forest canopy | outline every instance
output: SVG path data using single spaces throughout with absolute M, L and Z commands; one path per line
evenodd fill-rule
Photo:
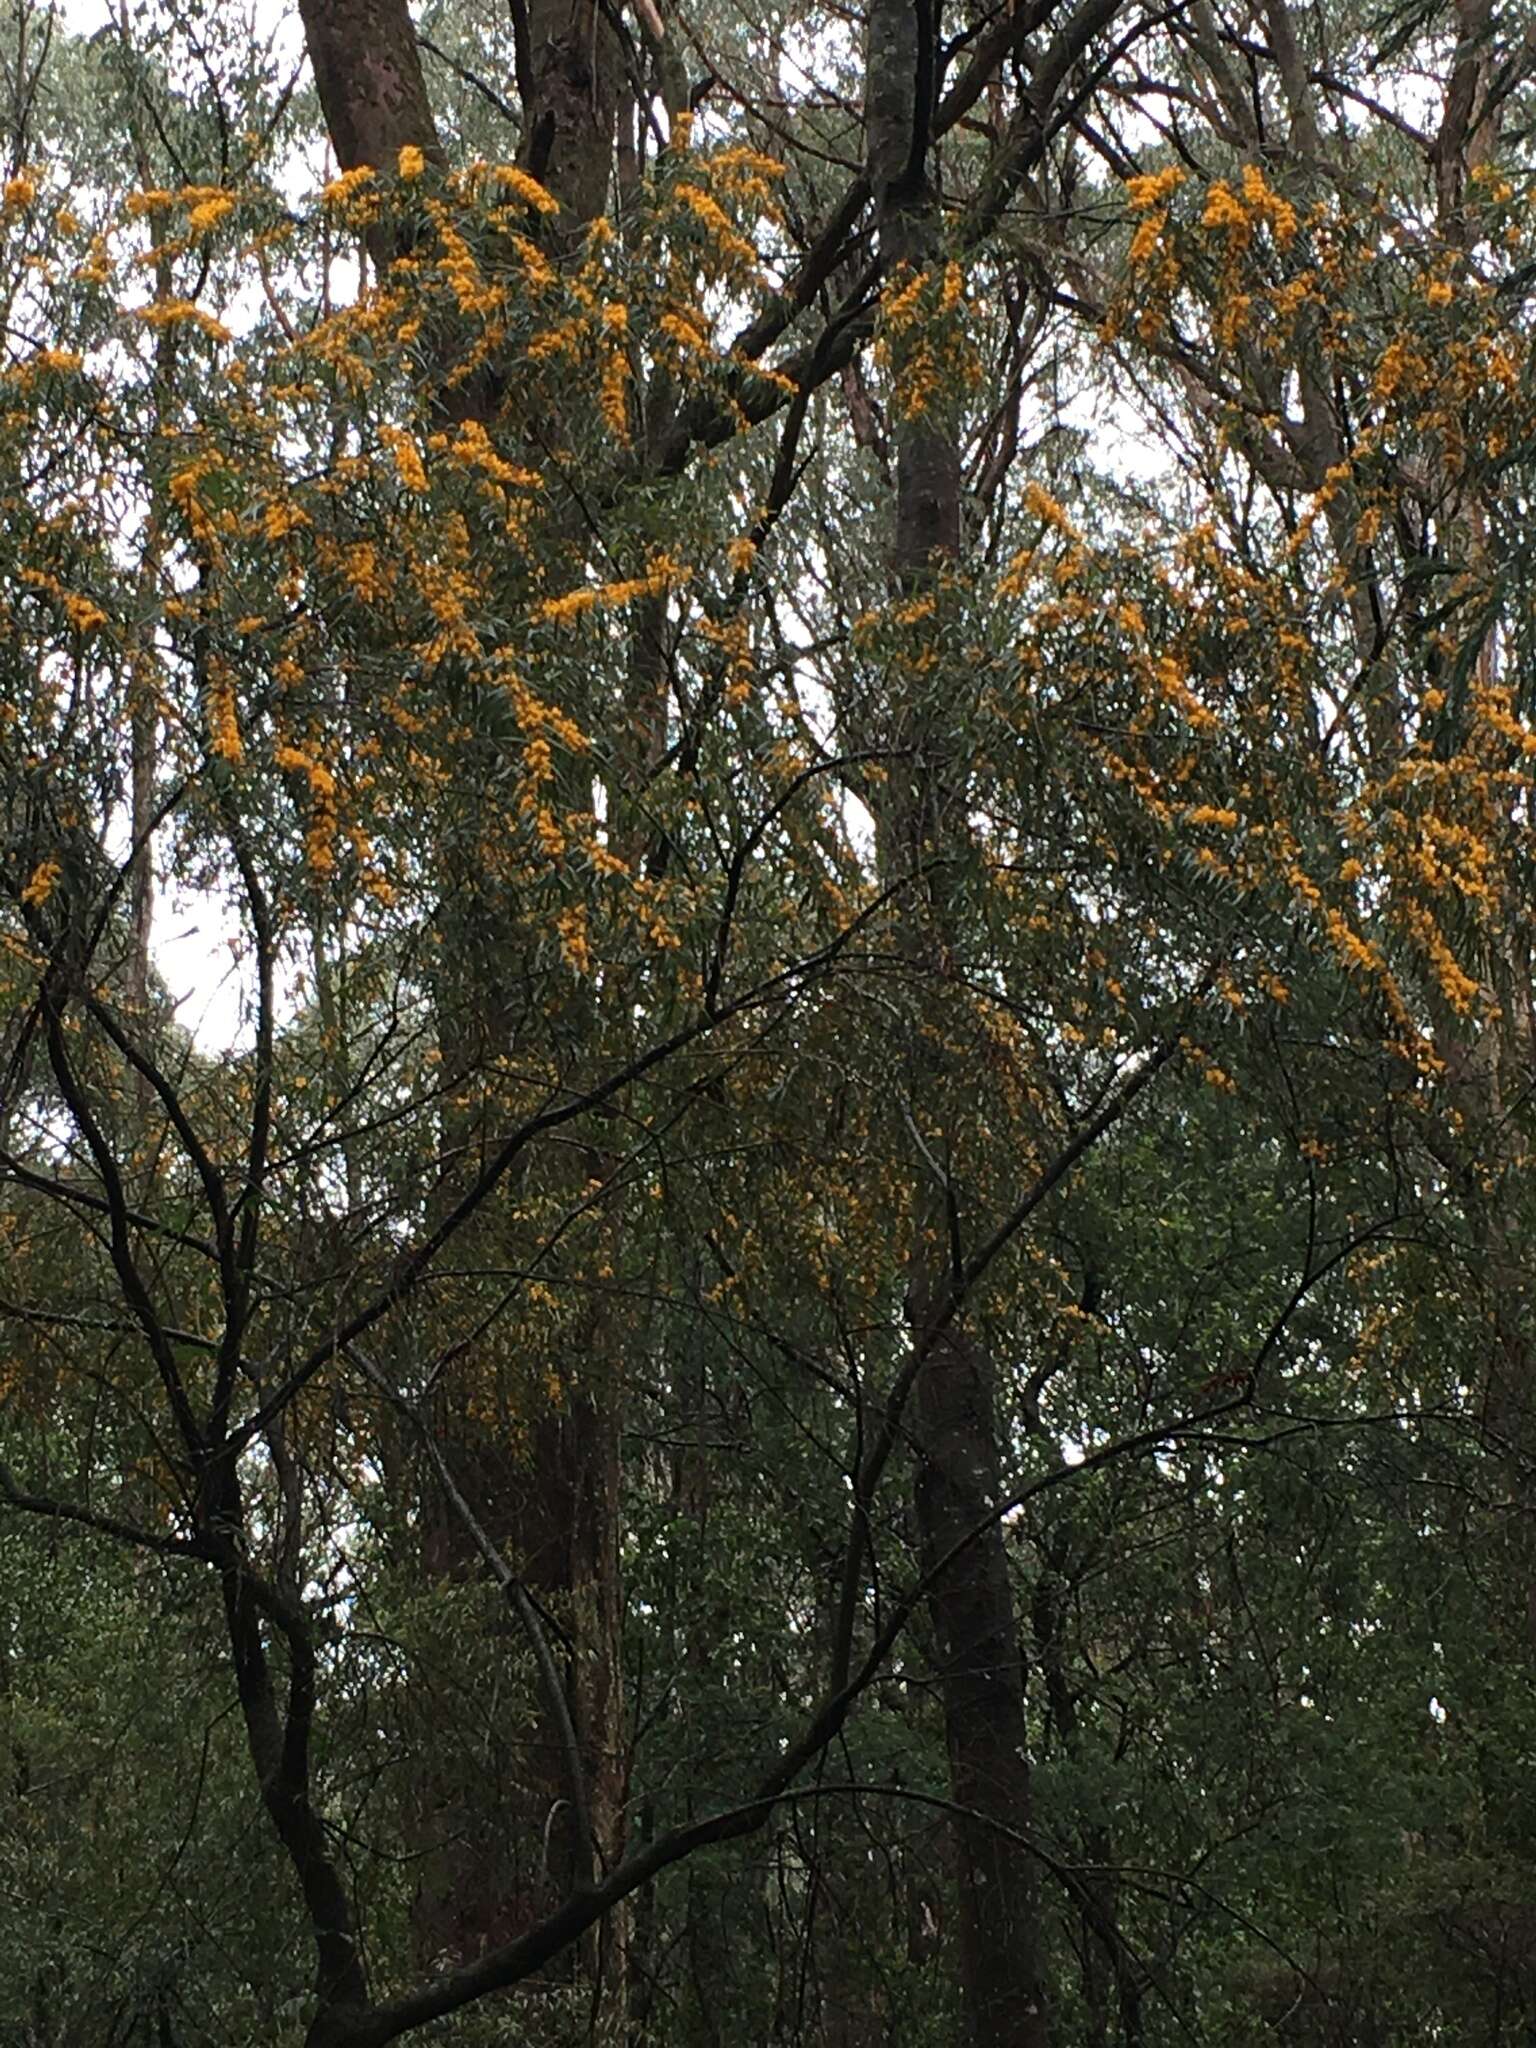
M 1536 731 L 1536 12 L 1519 0 L 509 0 L 120 0 L 95 11 L 0 3 L 0 1695 L 0 2036 L 32 2048 L 382 2048 L 386 2042 L 969 2048 L 1525 2043 L 1536 2025 L 1536 1276 L 1532 1275 Z

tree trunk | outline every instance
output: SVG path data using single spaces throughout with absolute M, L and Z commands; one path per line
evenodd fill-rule
M 1002 1490 L 992 1362 L 985 1347 L 956 1317 L 930 1343 L 916 1386 L 916 1511 L 943 1705 L 954 1823 L 961 1990 L 967 2040 L 977 2048 L 1043 2048 L 1046 2032 L 1038 1969 L 1037 1884 L 1025 1840 L 1032 1808 L 1021 1647 L 997 1506 Z M 934 11 L 921 0 L 876 0 L 869 18 L 867 148 L 883 259 L 891 276 L 916 275 L 939 261 L 941 225 L 928 144 L 939 49 Z M 955 942 L 942 887 L 924 876 L 951 837 L 967 835 L 963 806 L 952 798 L 958 765 L 947 760 L 942 718 L 919 701 L 892 719 L 915 743 L 910 773 L 894 775 L 883 835 L 893 874 L 913 876 L 906 920 L 908 954 L 917 984 L 939 981 Z M 961 540 L 961 464 L 957 433 L 930 400 L 898 420 L 893 580 L 905 595 L 936 585 L 940 570 L 958 557 Z M 908 1266 L 908 1315 L 920 1342 L 948 1293 L 948 1192 L 936 1186 L 928 1158 L 913 1162 L 922 1184 Z M 957 1092 L 938 1043 L 917 1030 L 911 1062 L 912 1107 L 918 1122 L 940 1134 L 934 1153 L 942 1159 Z
M 521 1757 L 516 1802 L 523 1826 L 508 1828 L 509 1813 L 487 1810 L 486 1788 L 437 1762 L 425 1771 L 419 1804 L 441 1846 L 427 1860 L 414 1918 L 417 1945 L 425 1961 L 462 1960 L 519 1931 L 623 1850 L 621 1599 L 618 1560 L 620 1380 L 612 1330 L 592 1329 L 589 1377 L 527 1419 L 527 1446 L 519 1453 L 488 1428 L 468 1381 L 473 1359 L 438 1393 L 438 1416 L 449 1467 L 486 1532 L 566 1634 L 566 1702 L 585 1781 L 583 1799 L 573 1799 L 566 1745 L 542 1709 Z M 605 205 L 613 160 L 619 57 L 615 28 L 592 0 L 534 0 L 518 67 L 525 98 L 521 160 L 561 204 L 555 231 L 592 219 Z M 443 156 L 406 0 L 301 0 L 308 47 L 333 148 L 343 170 L 365 163 L 389 173 L 408 144 L 438 162 Z M 462 1104 L 444 1108 L 444 1152 L 465 1162 L 457 1180 L 447 1175 L 438 1199 L 450 1203 L 480 1151 L 496 1106 L 479 1088 L 488 1062 L 510 1045 L 509 1005 L 486 994 L 515 987 L 519 978 L 494 904 L 478 877 L 462 898 L 472 906 L 464 946 L 445 945 L 438 978 L 440 1042 L 445 1072 L 463 1075 Z M 421 1529 L 424 1553 L 445 1574 L 479 1573 L 482 1560 L 448 1502 L 433 1488 Z M 623 1959 L 593 1940 L 585 1956 L 598 1987 L 596 2037 L 617 2038 L 622 2031 Z M 492 364 L 467 401 L 478 411 L 490 412 L 501 386 Z M 579 1810 L 589 1814 L 595 1841 L 575 1838 Z
M 320 103 L 337 161 L 343 171 L 365 166 L 387 172 L 394 170 L 401 147 L 414 146 L 440 161 L 441 147 L 422 71 L 419 46 L 406 0 L 300 0 L 300 11 Z

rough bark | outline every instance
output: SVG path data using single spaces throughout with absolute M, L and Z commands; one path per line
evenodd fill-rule
M 336 158 L 343 172 L 363 166 L 392 170 L 402 147 L 414 146 L 440 161 L 442 152 L 422 70 L 419 46 L 406 0 L 301 0 L 300 11 L 319 98 Z
M 1000 1527 L 991 1519 L 1002 1493 L 991 1359 L 982 1343 L 954 1324 L 934 1346 L 916 1386 L 917 1456 L 916 1507 L 925 1570 L 934 1573 L 928 1602 L 943 1700 L 951 1798 L 963 1811 L 954 1826 L 961 1988 L 967 2040 L 977 2048 L 1043 2048 L 1047 2035 L 1038 1967 L 1038 1887 L 1031 1857 L 1020 1838 L 1027 1834 L 1033 1804 L 1024 1707 L 1024 1659 Z M 917 1321 L 924 1311 L 923 1265 L 932 1255 L 920 1249 L 914 1254 L 912 1308 Z M 942 1564 L 962 1544 L 960 1556 Z
M 531 96 L 525 114 L 522 163 L 548 188 L 574 223 L 587 223 L 604 211 L 615 163 L 617 109 L 621 76 L 620 52 L 611 19 L 594 0 L 532 0 L 529 10 L 531 61 Z
M 439 1844 L 426 1859 L 413 1920 L 421 1959 L 465 1962 L 523 1931 L 599 1864 L 611 1867 L 622 1854 L 622 1806 L 617 1376 L 594 1356 L 592 1381 L 528 1420 L 528 1448 L 519 1456 L 473 1417 L 472 1360 L 440 1392 L 437 1418 L 451 1467 L 483 1527 L 567 1633 L 566 1687 L 585 1780 L 583 1800 L 572 1798 L 564 1747 L 545 1713 L 533 1725 L 506 1808 L 441 1762 L 426 1768 L 419 1793 L 423 1830 Z M 612 161 L 619 64 L 613 23 L 589 0 L 537 0 L 531 10 L 522 160 L 562 204 L 559 224 L 589 221 L 605 204 Z M 439 162 L 443 156 L 406 0 L 303 0 L 301 11 L 321 104 L 339 164 L 391 169 L 407 144 Z M 510 1003 L 488 1000 L 484 991 L 517 986 L 516 963 L 503 959 L 495 910 L 468 876 L 460 900 L 473 906 L 462 946 L 449 946 L 439 978 L 440 1039 L 446 1071 L 465 1076 L 465 1104 L 445 1109 L 444 1152 L 471 1173 L 496 1105 L 475 1099 L 487 1061 L 511 1043 Z M 482 1562 L 460 1519 L 433 1489 L 422 1537 L 428 1564 L 447 1574 L 479 1573 Z M 492 366 L 467 401 L 478 413 L 493 411 L 501 386 Z M 587 1963 L 610 1987 L 622 1973 L 592 1945 Z M 595 1840 L 578 1840 L 573 1815 L 589 1811 Z M 450 1171 L 439 1198 L 449 1206 L 463 1187 Z
M 1041 2048 L 1047 2036 L 1037 1962 L 1037 1884 L 1026 1848 L 1031 1796 L 1020 1638 L 996 1508 L 1002 1489 L 991 1358 L 974 1333 L 956 1316 L 933 1338 L 915 1388 L 916 1510 L 943 1701 L 951 1796 L 960 1811 L 954 1826 L 961 1990 L 967 2040 L 979 2048 Z M 938 46 L 937 24 L 926 0 L 877 0 L 869 16 L 867 150 L 883 260 L 891 275 L 924 270 L 940 259 L 942 223 L 929 162 Z M 961 461 L 957 433 L 944 416 L 927 405 L 895 428 L 896 488 L 893 580 L 906 594 L 933 582 L 961 544 Z M 951 793 L 955 770 L 937 719 L 921 704 L 899 721 L 916 743 L 911 774 L 896 778 L 882 836 L 895 871 L 921 875 L 967 825 Z M 908 1269 L 908 1315 L 920 1333 L 948 1292 L 947 1190 L 934 1186 L 930 1161 L 913 1164 L 922 1184 Z M 954 937 L 940 885 L 918 881 L 908 906 L 908 952 L 920 986 L 949 955 Z M 930 1129 L 953 1114 L 953 1078 L 919 1033 L 910 1069 L 914 1111 Z

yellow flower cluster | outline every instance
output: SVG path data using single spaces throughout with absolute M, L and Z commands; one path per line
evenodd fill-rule
M 305 777 L 310 797 L 310 821 L 306 836 L 306 858 L 311 871 L 322 878 L 335 870 L 334 842 L 338 825 L 337 788 L 334 776 L 324 764 L 303 750 L 290 744 L 279 744 L 274 748 L 273 759 L 278 768 Z
M 234 211 L 238 202 L 237 195 L 222 187 L 187 187 L 179 196 L 188 207 L 188 228 L 193 235 L 210 232 Z
M 1163 697 L 1182 714 L 1191 727 L 1198 731 L 1209 731 L 1219 726 L 1219 719 L 1194 693 L 1179 662 L 1170 656 L 1163 656 L 1153 664 L 1153 678 Z
M 557 707 L 549 704 L 535 695 L 512 666 L 510 650 L 499 649 L 496 658 L 502 669 L 501 685 L 510 701 L 520 730 L 526 733 L 549 734 L 555 742 L 574 753 L 584 752 L 588 745 L 587 738 L 575 721 Z
M 780 207 L 773 187 L 786 176 L 786 167 L 782 162 L 748 147 L 726 148 L 705 159 L 699 165 L 718 189 L 726 190 L 740 205 L 754 207 L 760 218 L 772 220 L 780 217 Z
M 1028 512 L 1072 539 L 1078 538 L 1076 530 L 1060 505 L 1038 482 L 1031 480 L 1024 489 L 1024 505 Z
M 585 905 L 575 904 L 561 910 L 556 921 L 563 957 L 575 972 L 585 975 L 591 972 L 592 962 Z
M 354 200 L 375 181 L 375 173 L 371 166 L 361 165 L 339 175 L 324 186 L 321 193 L 322 201 L 329 205 L 340 206 Z
M 1132 210 L 1142 216 L 1130 244 L 1129 261 L 1133 268 L 1142 268 L 1150 264 L 1160 247 L 1169 219 L 1167 201 L 1185 180 L 1186 174 L 1180 166 L 1170 166 L 1159 172 L 1132 177 L 1126 181 L 1127 198 Z
M 723 689 L 721 698 L 728 708 L 737 708 L 749 699 L 753 690 L 755 674 L 750 625 L 746 615 L 739 615 L 719 621 L 700 618 L 699 631 L 718 650 L 722 660 Z
M 260 529 L 264 538 L 270 542 L 276 543 L 295 531 L 309 524 L 308 515 L 302 508 L 286 497 L 270 498 L 263 508 L 260 518 Z
M 369 606 L 384 603 L 391 593 L 391 581 L 381 568 L 376 544 L 364 541 L 350 544 L 345 550 L 342 559 L 342 569 L 345 579 L 359 603 Z
M 538 180 L 520 167 L 510 164 L 497 164 L 489 167 L 489 176 L 497 184 L 509 191 L 531 209 L 541 215 L 552 215 L 560 212 L 560 203 Z
M 36 865 L 28 882 L 20 892 L 20 902 L 28 907 L 40 908 L 47 903 L 62 872 L 60 862 L 50 858 Z
M 386 426 L 379 429 L 379 441 L 391 452 L 400 482 L 410 491 L 417 494 L 425 494 L 429 488 L 427 474 L 420 450 L 414 438 L 408 433 L 400 429 Z
M 450 451 L 451 457 L 458 465 L 474 468 L 497 484 L 525 490 L 538 490 L 544 481 L 540 474 L 507 461 L 496 449 L 484 424 L 477 420 L 467 420 L 460 425 Z
M 599 411 L 609 431 L 621 446 L 628 446 L 630 439 L 628 384 L 631 374 L 628 358 L 622 347 L 614 346 L 605 350 L 598 400 Z
M 106 623 L 107 615 L 103 609 L 92 601 L 75 593 L 65 592 L 61 600 L 62 606 L 72 627 L 83 637 L 93 632 L 100 626 Z
M 433 266 L 435 273 L 449 285 L 460 312 L 470 317 L 485 318 L 496 314 L 505 303 L 506 291 L 486 279 L 470 246 L 453 225 L 444 207 L 433 207 L 433 213 L 440 249 Z
M 1252 224 L 1244 207 L 1225 181 L 1217 180 L 1211 186 L 1202 218 L 1202 226 L 1209 230 L 1226 230 L 1238 243 L 1245 242 L 1252 234 Z
M 1335 909 L 1328 909 L 1325 914 L 1324 923 L 1340 959 L 1349 967 L 1374 975 L 1382 972 L 1381 956 L 1375 947 L 1356 932 L 1342 913 Z
M 206 710 L 210 734 L 210 750 L 218 758 L 235 767 L 243 763 L 244 751 L 237 715 L 233 677 L 227 665 L 221 662 L 211 662 L 209 668 Z
M 1225 231 L 1231 248 L 1246 246 L 1256 226 L 1267 223 L 1277 247 L 1286 248 L 1294 240 L 1300 224 L 1293 204 L 1272 190 L 1259 167 L 1249 164 L 1242 169 L 1239 194 L 1221 179 L 1211 185 L 1201 223 L 1208 231 Z
M 1144 217 L 1138 225 L 1129 248 L 1128 260 L 1135 269 L 1148 265 L 1158 251 L 1169 217 L 1166 209 L 1160 209 Z
M 214 317 L 187 298 L 159 300 L 134 310 L 135 317 L 156 330 L 189 323 L 195 325 L 216 342 L 227 343 L 232 338 L 230 330 Z
M 941 271 L 923 270 L 901 274 L 883 303 L 874 359 L 892 378 L 892 407 L 898 417 L 910 419 L 922 416 L 945 389 L 975 386 L 982 374 L 981 361 L 964 323 L 965 275 L 959 264 L 951 260 Z
M 667 892 L 666 885 L 654 882 L 644 877 L 637 877 L 633 884 L 633 904 L 635 916 L 651 943 L 664 951 L 680 949 L 682 941 L 667 919 L 662 906 Z
M 710 353 L 708 336 L 702 321 L 702 316 L 669 310 L 660 316 L 656 325 L 685 353 Z
M 691 577 L 692 570 L 665 555 L 657 556 L 645 576 L 616 581 L 600 586 L 586 586 L 541 602 L 532 614 L 535 623 L 567 624 L 591 611 L 616 609 L 645 598 L 660 595 L 683 584 Z
M 66 589 L 56 575 L 24 565 L 17 572 L 20 581 L 52 598 L 59 606 L 72 628 L 84 637 L 106 623 L 107 613 L 92 600 Z
M 1171 165 L 1156 173 L 1133 176 L 1126 181 L 1126 191 L 1129 204 L 1137 213 L 1146 213 L 1165 204 L 1176 190 L 1185 182 L 1187 175 L 1181 166 Z
M 557 273 L 542 249 L 525 235 L 514 233 L 508 238 L 523 268 L 528 284 L 534 292 L 539 293 L 553 289 L 557 282 Z
M 215 553 L 218 548 L 220 535 L 228 532 L 237 524 L 236 515 L 229 508 L 218 513 L 210 512 L 203 498 L 202 487 L 204 481 L 224 468 L 223 458 L 215 451 L 205 451 L 171 474 L 167 488 L 171 499 L 181 513 L 194 537 Z
M 1441 931 L 1427 911 L 1421 905 L 1407 904 L 1399 908 L 1399 916 L 1423 951 L 1442 995 L 1456 1014 L 1467 1015 L 1472 1011 L 1480 994 L 1479 984 L 1460 965 Z
M 69 374 L 77 372 L 83 367 L 83 357 L 79 351 L 42 347 L 18 367 L 21 372 L 30 373 Z
M 578 322 L 571 320 L 540 332 L 531 337 L 527 345 L 526 353 L 531 360 L 542 361 L 558 354 L 567 353 L 574 355 L 579 353 L 581 329 Z
M 680 181 L 674 188 L 675 199 L 690 211 L 706 230 L 714 247 L 724 259 L 727 267 L 738 270 L 755 271 L 758 251 L 741 235 L 717 201 L 700 187 L 688 181 Z

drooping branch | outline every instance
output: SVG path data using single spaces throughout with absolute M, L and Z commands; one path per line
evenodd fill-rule
M 143 1528 L 119 1518 L 20 1487 L 8 1465 L 0 1461 L 0 1499 L 18 1511 L 80 1527 L 128 1545 L 178 1559 L 207 1561 L 208 1552 L 201 1540 Z

